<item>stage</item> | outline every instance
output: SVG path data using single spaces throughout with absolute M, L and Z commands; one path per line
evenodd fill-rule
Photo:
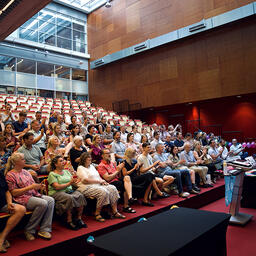
M 223 197 L 225 192 L 223 179 L 217 181 L 213 188 L 202 189 L 202 192 L 198 195 L 192 195 L 186 199 L 180 198 L 174 194 L 170 198 L 154 200 L 153 199 L 154 207 L 147 207 L 139 205 L 134 206 L 137 212 L 134 214 L 126 214 L 127 218 L 123 220 L 117 219 L 110 219 L 103 223 L 100 223 L 94 220 L 93 216 L 85 216 L 84 220 L 87 224 L 88 228 L 75 231 L 69 230 L 62 226 L 56 221 L 53 222 L 53 228 L 52 239 L 49 241 L 38 239 L 32 242 L 26 241 L 22 232 L 20 231 L 13 231 L 9 239 L 13 246 L 8 249 L 8 253 L 4 255 L 29 255 L 33 256 L 38 255 L 54 255 L 58 254 L 65 255 L 69 255 L 73 253 L 75 248 L 76 256 L 89 254 L 91 252 L 86 250 L 87 244 L 86 240 L 89 235 L 91 235 L 95 237 L 131 224 L 137 222 L 139 218 L 144 217 L 148 218 L 149 217 L 155 215 L 168 209 L 173 205 L 184 207 L 197 209 L 209 204 Z

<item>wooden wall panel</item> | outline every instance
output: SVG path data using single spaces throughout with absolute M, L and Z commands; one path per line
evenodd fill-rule
M 256 92 L 256 18 L 252 17 L 238 22 L 179 41 L 139 54 L 105 66 L 95 70 L 91 70 L 89 76 L 89 91 L 90 99 L 94 104 L 112 109 L 112 102 L 124 100 L 128 99 L 131 104 L 137 103 L 141 103 L 143 108 L 154 106 L 162 106 L 228 96 Z M 214 1 L 217 5 L 221 1 Z
M 131 46 L 149 39 L 197 22 L 204 18 L 208 18 L 217 15 L 253 2 L 253 0 L 167 0 L 113 0 L 111 8 L 102 7 L 88 16 L 88 48 L 91 55 L 91 60 L 97 59 L 109 54 Z M 112 39 L 114 43 L 109 43 Z

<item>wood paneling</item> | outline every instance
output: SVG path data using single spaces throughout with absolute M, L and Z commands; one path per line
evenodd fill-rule
M 111 8 L 102 7 L 88 16 L 88 36 L 89 40 L 88 45 L 89 51 L 92 60 L 100 58 L 106 55 L 131 46 L 149 39 L 197 22 L 204 18 L 208 18 L 231 10 L 253 2 L 253 0 L 168 0 L 116 0 L 111 2 L 112 6 Z M 112 39 L 114 44 L 109 45 Z
M 130 104 L 141 103 L 143 108 L 154 106 L 161 106 L 228 96 L 234 95 L 251 93 L 256 91 L 256 18 L 252 17 L 229 25 L 169 44 L 159 48 L 127 58 L 118 62 L 107 65 L 95 70 L 91 70 L 89 76 L 89 90 L 90 100 L 95 104 L 111 109 L 113 102 L 129 99 Z M 213 1 L 217 4 L 220 5 L 222 1 Z M 119 41 L 114 42 L 120 47 Z

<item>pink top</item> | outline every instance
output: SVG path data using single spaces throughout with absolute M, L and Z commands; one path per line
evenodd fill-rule
M 11 191 L 15 189 L 25 188 L 26 187 L 31 185 L 35 183 L 35 182 L 31 175 L 27 170 L 23 169 L 22 170 L 21 172 L 9 171 L 6 175 L 6 179 L 8 186 L 9 190 Z M 28 191 L 27 191 L 23 194 L 19 196 L 13 197 L 14 201 L 23 205 L 26 205 L 32 196 L 41 197 L 41 194 L 37 191 L 33 189 Z

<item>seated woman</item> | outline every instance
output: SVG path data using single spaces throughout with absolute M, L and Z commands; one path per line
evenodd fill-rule
M 80 136 L 80 127 L 78 124 L 72 127 L 74 128 L 71 129 L 71 133 L 69 137 L 69 142 L 65 148 L 65 152 L 64 156 L 67 157 L 71 148 L 74 146 L 74 139 L 76 136 Z
M 193 189 L 199 192 L 200 192 L 200 189 L 197 187 L 195 179 L 195 171 L 191 169 L 184 165 L 185 164 L 185 160 L 179 158 L 179 154 L 178 156 L 179 151 L 178 147 L 177 147 L 173 145 L 171 147 L 170 154 L 169 158 L 172 163 L 172 168 L 178 170 L 189 170 L 191 181 Z
M 139 146 L 136 142 L 135 144 L 134 138 L 134 134 L 133 133 L 129 133 L 127 136 L 127 142 L 125 146 L 126 146 L 126 150 L 127 148 L 131 148 L 134 149 L 136 154 L 139 154 Z
M 99 164 L 101 162 L 102 158 L 102 150 L 105 148 L 102 142 L 101 136 L 98 134 L 93 137 L 90 153 L 91 151 L 92 162 L 96 164 Z
M 55 199 L 56 209 L 56 213 L 61 216 L 66 212 L 67 217 L 66 221 L 66 225 L 69 229 L 76 230 L 82 228 L 86 228 L 87 226 L 82 220 L 82 215 L 84 206 L 86 205 L 86 201 L 83 195 L 77 190 L 73 191 L 72 185 L 76 185 L 78 182 L 77 176 L 73 176 L 70 172 L 64 169 L 64 159 L 60 155 L 53 158 L 51 162 L 51 171 L 48 177 L 49 190 L 48 194 Z M 75 222 L 72 219 L 72 212 L 73 208 L 77 208 L 77 218 Z
M 198 140 L 196 143 L 195 141 L 195 146 L 194 151 L 193 153 L 196 160 L 200 160 L 203 162 L 199 165 L 208 167 L 208 174 L 210 174 L 212 182 L 216 183 L 215 182 L 216 180 L 215 177 L 215 171 L 217 170 L 214 163 L 211 162 L 211 160 L 210 155 L 208 158 L 207 155 L 208 151 L 206 147 L 203 148 L 203 150 L 201 144 Z
M 87 197 L 95 197 L 97 201 L 95 215 L 95 219 L 100 222 L 104 222 L 106 220 L 100 215 L 102 207 L 109 204 L 111 205 L 114 217 L 125 217 L 119 213 L 117 209 L 117 202 L 119 198 L 119 194 L 115 186 L 109 184 L 104 180 L 100 176 L 95 167 L 91 164 L 92 160 L 91 156 L 87 151 L 80 156 L 80 162 L 79 166 L 77 170 L 77 174 L 80 180 L 78 184 L 78 190 L 82 193 Z
M 0 234 L 0 253 L 6 253 L 8 248 L 10 247 L 10 243 L 6 240 L 6 238 L 10 232 L 18 223 L 22 218 L 26 212 L 26 208 L 24 206 L 17 204 L 12 203 L 12 198 L 11 194 L 8 190 L 8 186 L 5 179 L 3 172 L 0 172 L 0 212 L 8 213 L 11 215 L 8 219 L 6 225 L 4 229 Z
M 40 228 L 37 234 L 40 237 L 46 239 L 51 239 L 52 221 L 53 214 L 54 208 L 54 200 L 52 197 L 41 195 L 38 191 L 45 188 L 44 184 L 39 184 L 35 183 L 31 175 L 28 171 L 24 169 L 25 163 L 24 154 L 14 152 L 8 160 L 5 173 L 6 173 L 6 180 L 10 191 L 13 197 L 14 201 L 25 206 L 27 210 L 32 211 L 33 212 L 25 228 L 25 236 L 27 240 L 31 241 L 35 239 L 35 234 L 38 226 L 40 225 Z
M 19 140 L 13 135 L 14 129 L 13 125 L 9 123 L 5 125 L 5 131 L 4 129 L 3 135 L 5 136 L 6 140 L 6 148 L 12 152 L 17 148 L 18 145 L 19 147 Z
M 63 148 L 67 145 L 67 140 L 66 136 L 65 136 L 63 131 L 61 129 L 61 125 L 57 123 L 55 123 L 53 130 L 53 136 L 55 136 L 59 139 L 60 143 L 60 147 Z
M 125 159 L 124 163 L 125 163 L 124 167 L 122 171 L 122 175 L 123 177 L 127 175 L 129 175 L 131 179 L 132 185 L 133 196 L 139 198 L 143 197 L 143 204 L 148 205 L 146 204 L 150 204 L 149 199 L 149 194 L 151 190 L 153 179 L 154 181 L 154 175 L 151 173 L 147 173 L 140 175 L 138 175 L 138 173 L 140 166 L 134 158 L 135 158 L 136 154 L 135 150 L 131 148 L 127 148 L 125 152 L 124 159 Z M 129 207 L 127 207 L 122 210 L 125 212 L 134 212 L 134 210 Z
M 141 142 L 139 146 L 139 153 L 141 154 L 143 151 L 142 145 L 143 143 L 147 143 L 148 141 L 148 136 L 147 136 L 143 134 L 141 136 Z
M 76 136 L 74 139 L 74 146 L 70 151 L 70 160 L 73 167 L 75 171 L 77 170 L 80 160 L 80 155 L 81 157 L 82 153 L 87 152 L 87 150 L 83 145 L 83 138 L 80 136 Z
M 7 163 L 8 159 L 11 155 L 11 151 L 7 149 L 6 144 L 6 137 L 2 135 L 0 135 L 0 172 L 4 172 L 5 167 Z
M 60 143 L 59 139 L 55 136 L 51 136 L 49 140 L 48 139 L 48 144 L 47 149 L 44 154 L 45 162 L 48 166 L 48 171 L 50 171 L 50 165 L 53 158 L 57 156 L 64 156 L 64 153 L 65 149 L 61 148 L 60 147 Z M 75 172 L 69 160 L 65 160 L 64 163 L 64 169 L 69 171 L 71 173 Z

